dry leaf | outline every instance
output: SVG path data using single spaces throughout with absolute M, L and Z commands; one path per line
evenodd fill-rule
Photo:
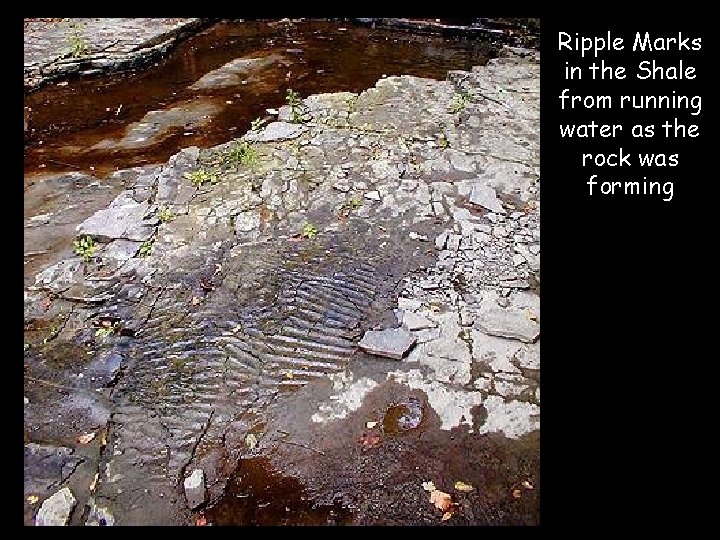
M 191 305 L 194 306 L 200 304 L 201 300 L 199 297 L 195 296 L 193 296 L 191 300 Z
M 448 511 L 444 513 L 441 519 L 441 521 L 445 521 L 449 519 L 453 516 L 453 512 L 449 511 Z
M 423 489 L 429 492 L 433 492 L 437 489 L 433 482 L 431 481 L 426 481 L 428 482 L 423 482 L 422 485 Z
M 514 489 L 512 492 L 512 496 L 515 498 L 520 498 L 521 496 L 521 490 L 519 489 Z
M 103 446 L 103 447 L 107 445 L 107 439 L 106 434 L 103 430 L 103 432 L 101 436 L 101 446 Z
M 366 432 L 360 437 L 358 441 L 361 446 L 365 449 L 370 449 L 375 447 L 379 445 L 380 441 L 380 436 L 376 433 L 370 432 Z
M 292 371 L 289 371 L 285 373 L 285 377 L 289 379 L 293 379 L 294 377 L 294 375 Z
M 522 486 L 530 490 L 534 489 L 534 487 L 528 480 L 522 482 Z
M 203 516 L 196 518 L 196 526 L 203 526 L 207 525 L 207 521 L 205 517 Z
M 468 492 L 474 490 L 474 487 L 471 485 L 461 481 L 456 481 L 454 485 L 454 488 L 459 491 L 464 492 Z
M 434 504 L 436 508 L 440 509 L 444 512 L 448 511 L 452 505 L 452 500 L 450 495 L 446 493 L 436 489 L 430 493 L 430 502 Z
M 27 500 L 29 504 L 33 505 L 37 503 L 39 501 L 39 497 L 36 495 L 29 495 L 26 500 Z
M 77 442 L 81 444 L 87 444 L 92 441 L 95 437 L 96 436 L 96 432 L 92 432 L 80 436 L 77 438 Z
M 366 424 L 366 428 L 369 429 L 371 429 L 377 426 L 378 424 L 378 422 L 372 421 L 368 421 Z

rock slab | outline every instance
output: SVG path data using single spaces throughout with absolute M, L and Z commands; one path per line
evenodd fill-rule
M 506 212 L 502 205 L 501 201 L 492 187 L 478 183 L 474 184 L 470 193 L 469 200 L 473 204 L 484 207 L 492 212 L 500 214 L 505 214 Z
M 518 340 L 527 343 L 534 343 L 540 335 L 540 325 L 536 322 L 531 320 L 526 312 L 522 310 L 501 308 L 500 306 L 494 306 L 483 311 L 475 322 L 477 328 L 490 335 Z
M 296 138 L 306 131 L 306 127 L 300 124 L 295 124 L 287 122 L 273 122 L 268 124 L 265 128 L 258 132 L 251 131 L 245 135 L 245 139 L 250 142 L 267 142 L 292 139 Z
M 407 330 L 399 328 L 397 329 L 388 329 L 380 331 L 367 331 L 357 346 L 371 354 L 399 360 L 406 354 L 416 341 L 416 338 Z
M 65 526 L 76 503 L 76 500 L 69 488 L 65 487 L 54 494 L 44 501 L 37 514 L 35 521 L 35 526 Z
M 204 473 L 202 469 L 195 469 L 184 481 L 184 487 L 186 499 L 190 508 L 195 509 L 205 503 L 206 494 Z

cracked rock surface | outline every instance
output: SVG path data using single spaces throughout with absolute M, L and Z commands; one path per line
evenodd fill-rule
M 425 430 L 439 441 L 454 432 L 467 447 L 462 456 L 479 455 L 483 444 L 497 444 L 504 451 L 517 443 L 533 457 L 539 452 L 540 313 L 539 156 L 539 55 L 507 55 L 470 71 L 453 71 L 442 81 L 406 76 L 384 78 L 365 92 L 311 95 L 304 100 L 306 123 L 287 123 L 288 111 L 280 111 L 280 121 L 212 149 L 186 148 L 162 165 L 128 171 L 107 206 L 79 219 L 78 234 L 91 236 L 98 247 L 87 262 L 72 253 L 40 270 L 25 291 L 26 361 L 25 397 L 26 476 L 44 499 L 58 482 L 80 486 L 71 523 L 108 521 L 118 525 L 191 523 L 198 504 L 222 506 L 226 486 L 242 461 L 272 449 L 274 465 L 313 485 L 322 500 L 343 489 L 336 474 L 322 478 L 317 467 L 341 471 L 334 459 L 367 459 L 357 452 L 355 425 L 364 425 L 369 408 L 411 403 L 417 419 L 399 434 L 408 442 Z M 376 487 L 346 489 L 356 523 L 437 523 L 432 506 L 410 517 L 400 504 L 380 510 L 372 505 Z M 403 343 L 382 348 L 394 361 L 366 355 L 379 349 L 361 341 L 368 331 L 402 335 Z M 54 473 L 33 473 L 39 441 L 52 441 L 48 454 Z M 504 518 L 483 516 L 471 499 L 463 518 L 467 524 L 502 522 Z M 75 451 L 85 460 L 69 478 L 61 479 Z M 527 494 L 527 515 L 535 515 L 539 489 Z M 537 460 L 523 475 L 539 482 Z M 89 445 L 78 445 L 78 435 L 98 433 Z M 202 502 L 199 493 L 197 471 L 202 477 Z M 26 520 L 35 511 L 26 502 Z

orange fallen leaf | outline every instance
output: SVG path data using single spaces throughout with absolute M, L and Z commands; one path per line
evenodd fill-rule
M 453 516 L 453 512 L 449 511 L 444 513 L 441 519 L 441 521 L 445 521 L 449 519 Z
M 462 481 L 456 481 L 454 485 L 454 488 L 459 491 L 463 492 L 467 492 L 475 490 L 473 486 Z
M 196 526 L 203 526 L 207 525 L 207 521 L 205 517 L 203 516 L 196 518 Z
M 379 445 L 381 440 L 379 434 L 371 432 L 366 432 L 359 438 L 358 442 L 365 450 L 373 448 Z
M 81 444 L 87 444 L 92 441 L 95 437 L 96 436 L 96 432 L 92 432 L 80 436 L 77 438 L 77 442 Z
M 519 489 L 514 489 L 512 492 L 512 496 L 515 498 L 520 498 L 521 496 L 521 490 Z
M 452 505 L 452 500 L 450 495 L 446 493 L 436 489 L 430 493 L 430 502 L 434 504 L 436 508 L 440 509 L 444 512 L 448 511 Z

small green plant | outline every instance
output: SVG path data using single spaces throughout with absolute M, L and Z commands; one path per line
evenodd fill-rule
M 291 109 L 291 123 L 303 123 L 305 114 L 307 113 L 307 107 L 303 104 L 302 99 L 298 93 L 289 88 L 288 87 L 286 95 L 286 100 Z
M 78 58 L 88 53 L 89 53 L 89 47 L 85 39 L 82 35 L 82 26 L 78 24 L 71 25 L 72 33 L 68 38 L 70 50 L 69 54 L 74 58 Z
M 93 258 L 94 254 L 97 249 L 97 246 L 91 236 L 88 235 L 84 237 L 77 239 L 73 242 L 73 252 L 77 255 L 82 257 L 84 262 L 88 262 Z
M 140 247 L 139 252 L 140 256 L 142 257 L 146 257 L 150 255 L 151 254 L 153 249 L 154 239 L 148 239 L 143 242 Z
M 341 215 L 346 216 L 346 217 L 353 211 L 355 211 L 362 207 L 363 201 L 356 197 L 352 197 L 343 203 L 340 208 Z
M 444 132 L 439 137 L 437 141 L 437 143 L 439 147 L 444 149 L 449 147 L 449 142 Z
M 259 162 L 259 155 L 256 149 L 251 144 L 244 140 L 240 140 L 232 144 L 227 150 L 223 152 L 221 158 L 224 165 L 235 167 L 242 165 L 250 167 L 254 167 Z
M 207 183 L 214 184 L 219 181 L 219 174 L 215 171 L 211 171 L 204 169 L 200 169 L 192 172 L 188 172 L 184 174 L 184 178 L 188 179 L 198 188 Z
M 65 317 L 63 314 L 59 314 L 57 321 L 55 321 L 50 325 L 49 332 L 47 337 L 42 340 L 44 345 L 50 341 L 55 339 L 59 335 L 61 328 L 61 324 Z
M 311 223 L 307 223 L 303 228 L 302 232 L 302 236 L 306 238 L 311 239 L 315 237 L 318 233 L 318 232 L 317 228 L 312 225 Z
M 251 131 L 256 132 L 257 132 L 268 122 L 264 119 L 260 118 L 257 118 L 251 122 Z
M 114 332 L 115 330 L 114 326 L 110 325 L 105 326 L 105 325 L 98 327 L 95 333 L 95 337 L 100 339 L 104 339 Z
M 158 211 L 157 216 L 158 220 L 162 223 L 166 223 L 173 220 L 174 216 L 167 205 Z
M 466 107 L 468 100 L 468 95 L 465 93 L 456 93 L 453 97 L 450 104 L 450 112 L 454 114 L 461 112 Z

